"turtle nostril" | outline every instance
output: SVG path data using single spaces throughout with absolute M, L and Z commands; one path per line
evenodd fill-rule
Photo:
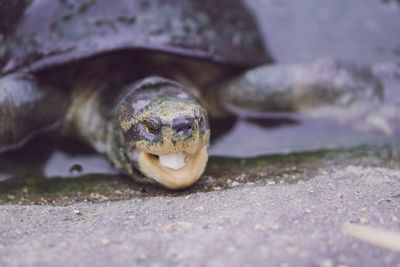
M 190 135 L 193 133 L 194 129 L 194 119 L 189 117 L 181 116 L 174 119 L 172 127 L 177 134 L 180 135 Z

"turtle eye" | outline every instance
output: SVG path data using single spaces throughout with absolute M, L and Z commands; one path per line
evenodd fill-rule
M 200 116 L 198 118 L 198 123 L 200 131 L 200 133 L 205 133 L 203 132 L 207 130 L 209 126 L 208 125 L 208 120 L 205 114 L 200 114 Z
M 204 126 L 204 117 L 202 116 L 200 116 L 198 120 L 199 122 L 199 126 L 202 127 Z
M 201 128 L 204 128 L 208 127 L 208 119 L 206 115 L 205 114 L 201 114 L 199 120 L 199 124 Z
M 149 117 L 148 119 L 143 121 L 143 124 L 145 127 L 146 132 L 152 135 L 157 135 L 160 133 L 161 129 L 161 122 L 160 118 L 156 117 Z

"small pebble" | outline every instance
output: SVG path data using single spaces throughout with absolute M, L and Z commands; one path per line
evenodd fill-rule
M 286 253 L 292 255 L 298 252 L 299 250 L 300 249 L 296 246 L 287 246 L 285 249 Z
M 88 199 L 89 201 L 96 202 L 102 202 L 108 200 L 108 197 L 105 196 L 101 194 L 96 192 L 97 193 L 91 193 Z
M 191 228 L 192 228 L 192 223 L 184 221 L 182 221 L 180 222 L 174 223 L 161 226 L 161 231 L 166 232 L 164 231 L 168 231 L 172 229 L 173 229 L 181 231 L 188 230 Z
M 107 239 L 103 239 L 102 242 L 103 245 L 108 245 L 109 244 L 109 240 Z
M 265 230 L 266 228 L 266 227 L 260 224 L 256 224 L 254 227 L 254 230 Z
M 74 212 L 72 213 L 79 215 L 81 215 L 80 211 L 76 209 L 72 211 Z
M 193 209 L 196 211 L 199 211 L 200 212 L 205 210 L 206 209 L 202 206 L 199 206 Z

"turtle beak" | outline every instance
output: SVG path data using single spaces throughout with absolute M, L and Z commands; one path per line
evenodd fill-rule
M 161 155 L 159 156 L 141 151 L 138 160 L 140 171 L 148 177 L 152 178 L 165 187 L 171 189 L 182 189 L 190 186 L 199 179 L 204 171 L 208 158 L 207 148 L 205 146 L 194 154 L 185 154 L 182 152 L 175 154 Z

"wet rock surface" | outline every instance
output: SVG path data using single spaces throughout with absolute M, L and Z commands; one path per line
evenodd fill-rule
M 0 207 L 0 265 L 5 266 L 86 266 L 90 265 L 109 266 L 113 264 L 157 266 L 215 266 L 219 265 L 240 266 L 248 265 L 265 266 L 351 266 L 397 266 L 400 262 L 400 255 L 395 252 L 368 244 L 343 234 L 341 230 L 345 223 L 361 224 L 394 231 L 400 228 L 400 170 L 375 167 L 363 167 L 350 165 L 344 168 L 334 168 L 320 169 L 312 180 L 290 185 L 268 184 L 261 185 L 249 184 L 234 186 L 228 190 L 220 190 L 182 195 L 170 195 L 139 198 L 114 202 L 107 201 L 98 203 L 80 202 L 65 207 L 45 205 L 41 206 L 9 205 Z
M 366 167 L 370 166 L 394 169 L 400 169 L 400 146 L 395 140 L 387 143 L 365 145 L 357 147 L 282 154 L 275 154 L 246 158 L 234 158 L 223 156 L 211 156 L 204 174 L 197 183 L 185 190 L 175 191 L 170 191 L 156 185 L 135 182 L 131 177 L 116 170 L 101 156 L 88 149 L 88 151 L 82 150 L 81 143 L 74 140 L 54 140 L 50 142 L 51 138 L 43 136 L 27 144 L 23 149 L 6 153 L 0 156 L 0 205 L 11 204 L 68 205 L 83 201 L 94 202 L 124 200 L 136 198 L 167 196 L 171 197 L 186 196 L 196 193 L 224 190 L 239 186 L 250 185 L 264 186 L 265 185 L 302 183 L 316 176 L 320 170 L 335 168 L 344 168 L 350 165 Z M 36 155 L 34 162 L 29 155 Z M 74 152 L 73 146 L 81 148 Z

